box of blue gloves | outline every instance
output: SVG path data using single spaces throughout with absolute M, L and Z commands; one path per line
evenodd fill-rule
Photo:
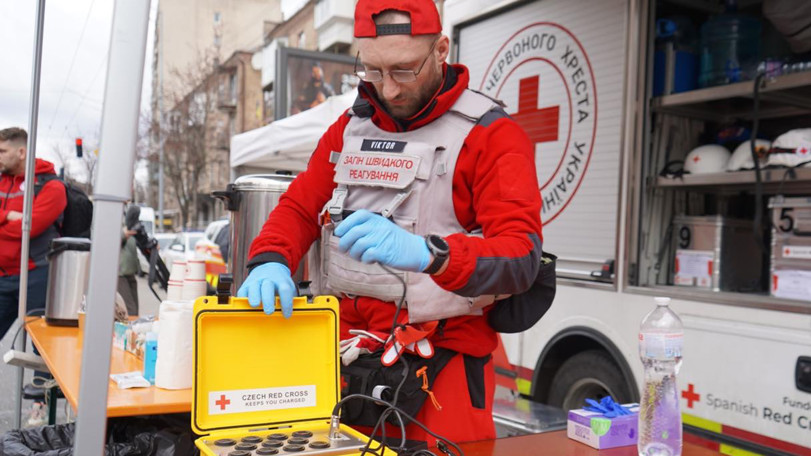
M 570 410 L 568 414 L 567 431 L 568 437 L 597 449 L 603 449 L 623 446 L 636 445 L 638 436 L 638 426 L 639 404 L 616 404 L 611 397 L 605 397 L 600 402 L 590 399 L 585 400 L 589 404 L 582 409 Z

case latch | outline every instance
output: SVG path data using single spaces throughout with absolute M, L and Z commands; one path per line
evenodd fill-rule
M 230 300 L 231 294 L 231 288 L 233 284 L 233 274 L 223 273 L 225 274 L 220 274 L 218 279 L 216 293 L 219 305 L 228 304 Z

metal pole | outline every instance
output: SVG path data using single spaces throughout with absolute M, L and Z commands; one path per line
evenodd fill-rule
M 159 114 L 158 141 L 159 140 L 159 171 L 158 182 L 159 186 L 158 205 L 158 232 L 164 232 L 164 143 L 162 130 L 164 125 L 163 104 L 163 39 L 163 18 L 159 10 L 157 15 L 158 25 L 158 40 L 159 50 L 158 63 L 159 67 L 158 72 L 158 86 L 159 96 L 158 100 Z
M 25 324 L 27 297 L 29 250 L 32 210 L 34 195 L 36 148 L 42 49 L 45 8 L 45 0 L 39 0 L 37 9 L 33 68 L 29 114 L 28 137 L 26 160 L 24 200 L 22 228 L 20 272 L 18 304 L 18 319 L 21 325 Z M 15 428 L 19 429 L 21 425 L 22 391 L 23 385 L 24 369 L 19 366 L 17 378 L 15 418 Z M 25 350 L 26 340 L 26 333 L 24 329 L 20 334 L 18 339 L 21 350 Z
M 124 203 L 131 198 L 131 187 L 137 135 L 143 70 L 150 6 L 150 2 L 142 0 L 117 0 L 114 10 L 102 120 L 98 181 L 95 187 L 88 301 L 81 368 L 76 437 L 73 455 L 104 455 L 104 449 L 111 346 L 120 244 L 120 236 Z

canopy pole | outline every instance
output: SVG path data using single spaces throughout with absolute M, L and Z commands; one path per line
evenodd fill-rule
M 35 33 L 34 54 L 29 113 L 28 138 L 26 162 L 22 228 L 20 270 L 18 304 L 18 320 L 24 327 L 27 311 L 28 272 L 30 249 L 30 235 L 34 192 L 37 130 L 38 122 L 40 80 L 45 7 L 45 0 L 39 0 L 37 6 Z M 16 385 L 15 429 L 21 428 L 22 393 L 24 374 L 24 368 L 19 366 Z M 27 341 L 26 331 L 19 331 L 17 346 L 24 352 Z
M 88 306 L 85 325 L 74 455 L 104 455 L 110 360 L 123 211 L 125 202 L 131 199 L 135 150 L 137 135 L 144 62 L 150 6 L 150 1 L 138 0 L 117 0 L 114 9 L 103 110 L 98 174 L 95 188 L 89 287 L 87 299 Z

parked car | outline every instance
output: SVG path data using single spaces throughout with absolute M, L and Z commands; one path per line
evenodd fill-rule
M 204 238 L 204 232 L 182 232 L 176 234 L 167 247 L 162 250 L 163 261 L 170 270 L 174 261 L 186 261 L 196 257 L 195 246 L 197 242 Z
M 198 256 L 207 260 L 212 261 L 225 263 L 227 260 L 227 248 L 223 252 L 223 247 L 228 247 L 223 244 L 223 240 L 228 238 L 227 234 L 229 230 L 229 219 L 213 221 L 208 225 L 204 232 L 204 237 L 195 246 Z

